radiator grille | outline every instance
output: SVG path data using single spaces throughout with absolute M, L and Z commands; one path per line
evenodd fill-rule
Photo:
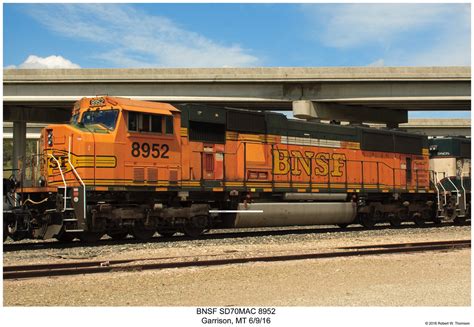
M 133 181 L 136 182 L 144 182 L 144 168 L 134 168 L 133 171 Z
M 150 182 L 154 182 L 158 181 L 158 169 L 156 168 L 148 168 L 147 171 L 147 180 Z
M 170 170 L 169 173 L 169 181 L 173 181 L 173 182 L 177 181 L 178 177 L 178 172 L 175 170 Z

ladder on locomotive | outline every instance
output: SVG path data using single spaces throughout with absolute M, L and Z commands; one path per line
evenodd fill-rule
M 71 160 L 71 137 L 69 137 L 68 162 L 71 167 L 73 173 L 76 178 L 82 186 L 83 190 L 83 198 L 82 200 L 84 204 L 83 213 L 83 217 L 77 217 L 71 214 L 71 218 L 63 218 L 63 223 L 75 223 L 76 227 L 75 229 L 67 229 L 66 224 L 64 227 L 66 232 L 82 232 L 85 230 L 78 227 L 83 225 L 84 227 L 86 219 L 86 189 L 85 184 L 75 168 Z M 58 165 L 58 168 L 60 172 L 63 183 L 63 186 L 58 186 L 57 188 L 58 194 L 62 194 L 62 201 L 63 207 L 61 212 L 69 212 L 74 213 L 75 209 L 71 206 L 75 189 L 79 189 L 76 187 L 72 187 L 68 186 L 61 167 L 58 160 L 54 155 L 50 154 L 54 161 L 55 160 Z

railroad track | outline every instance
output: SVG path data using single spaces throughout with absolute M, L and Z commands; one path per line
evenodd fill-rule
M 370 229 L 364 227 L 355 225 L 344 229 L 339 227 L 299 228 L 253 230 L 239 230 L 237 231 L 232 229 L 216 230 L 214 232 L 200 236 L 199 239 L 206 240 L 213 240 L 237 238 L 253 238 L 265 236 L 273 236 L 296 235 L 308 234 L 341 233 L 350 233 L 358 231 L 366 231 Z M 145 242 L 130 238 L 121 240 L 103 239 L 95 243 L 90 244 L 78 241 L 69 242 L 65 243 L 56 241 L 37 242 L 25 243 L 3 243 L 3 252 L 11 252 L 29 250 L 60 249 L 84 247 L 98 247 L 106 245 L 139 244 Z M 183 242 L 196 239 L 181 235 L 170 237 L 166 237 L 156 236 L 145 243 L 159 243 L 163 242 L 176 243 Z M 373 227 L 370 230 L 393 230 L 394 228 L 387 224 Z M 436 226 L 432 225 L 415 228 L 439 228 L 453 226 L 455 225 L 451 223 L 445 223 Z M 413 225 L 407 224 L 395 229 L 398 230 L 405 230 L 414 229 Z M 471 224 L 466 222 L 465 227 Z
M 43 264 L 33 265 L 3 266 L 3 279 L 18 279 L 100 273 L 119 271 L 134 271 L 153 270 L 173 268 L 212 266 L 258 262 L 271 262 L 313 259 L 378 255 L 401 253 L 411 253 L 431 251 L 446 251 L 471 247 L 471 240 L 452 240 L 448 241 L 380 244 L 336 248 L 333 252 L 299 253 L 245 256 L 237 257 L 226 257 L 226 254 L 197 256 L 175 257 L 147 258 L 103 261 L 86 261 L 70 263 Z

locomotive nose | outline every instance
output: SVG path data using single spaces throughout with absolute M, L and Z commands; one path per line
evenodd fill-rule
M 50 125 L 44 128 L 41 136 L 43 143 L 43 149 L 47 150 L 48 149 L 54 149 L 63 148 L 66 143 L 66 135 L 69 125 Z
M 45 186 L 51 182 L 55 181 L 69 170 L 69 161 L 70 153 L 74 153 L 74 143 L 73 141 L 78 131 L 73 130 L 70 125 L 62 124 L 58 124 L 56 125 L 50 125 L 44 128 L 41 134 L 41 138 L 40 143 L 42 152 L 43 164 L 41 171 L 41 178 L 37 181 L 41 186 Z

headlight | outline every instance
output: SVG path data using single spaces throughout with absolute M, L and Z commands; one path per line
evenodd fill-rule
M 48 146 L 52 146 L 53 144 L 53 137 L 52 130 L 47 130 L 47 142 Z

